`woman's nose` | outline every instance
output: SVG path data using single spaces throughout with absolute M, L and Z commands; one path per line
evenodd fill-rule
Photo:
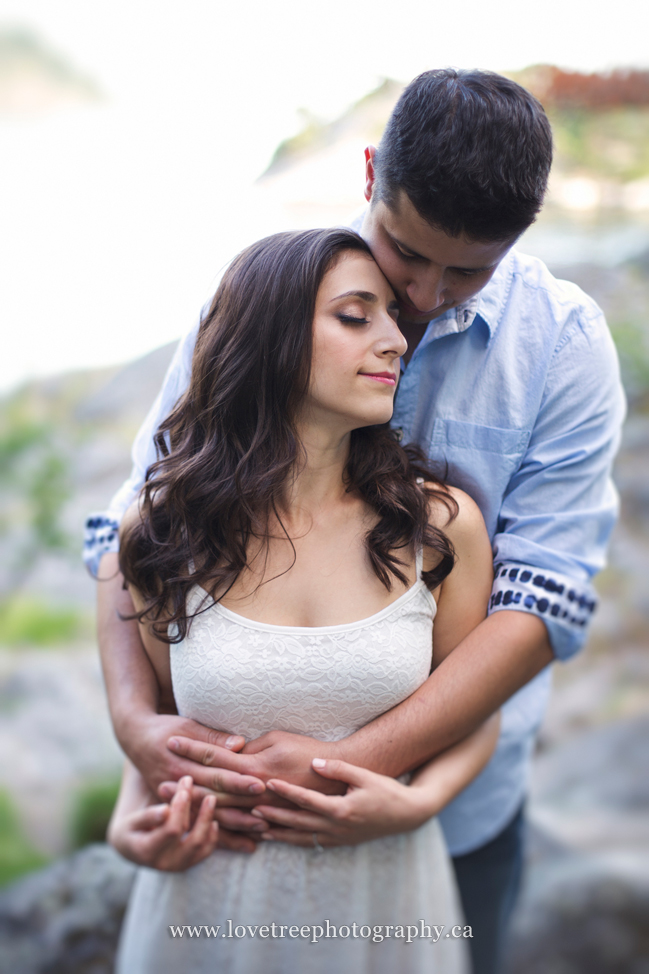
M 383 354 L 388 355 L 395 355 L 402 358 L 408 347 L 406 339 L 393 318 L 388 316 L 389 326 L 388 330 L 383 340 Z

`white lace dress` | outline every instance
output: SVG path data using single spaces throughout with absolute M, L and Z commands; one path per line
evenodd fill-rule
M 415 831 L 354 846 L 317 851 L 280 843 L 260 843 L 253 855 L 218 850 L 204 862 L 181 874 L 139 869 L 124 925 L 117 968 L 118 974 L 258 974 L 434 974 L 463 974 L 468 969 L 466 941 L 455 938 L 463 923 L 450 862 L 435 818 Z M 344 738 L 409 695 L 429 677 L 435 601 L 420 579 L 390 606 L 368 618 L 351 624 L 314 628 L 283 627 L 250 621 L 217 604 L 194 620 L 187 640 L 170 648 L 173 686 L 179 714 L 252 738 L 275 728 L 328 741 Z M 197 932 L 172 935 L 170 926 L 203 928 Z M 198 606 L 205 594 L 196 589 L 191 605 Z

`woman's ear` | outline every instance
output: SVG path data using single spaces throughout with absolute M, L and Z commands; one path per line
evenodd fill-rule
M 367 146 L 364 151 L 366 165 L 365 170 L 365 186 L 364 193 L 365 197 L 368 202 L 371 200 L 373 188 L 375 180 L 374 164 L 374 160 L 376 149 L 374 146 Z

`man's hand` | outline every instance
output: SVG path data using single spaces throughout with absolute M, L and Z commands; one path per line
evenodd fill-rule
M 271 731 L 246 744 L 240 754 L 218 743 L 200 742 L 176 734 L 168 742 L 168 747 L 179 760 L 196 762 L 205 766 L 204 772 L 194 771 L 195 782 L 216 792 L 231 791 L 223 786 L 225 772 L 235 772 L 239 775 L 265 782 L 271 778 L 279 778 L 290 783 L 329 794 L 343 794 L 346 786 L 341 782 L 326 779 L 313 771 L 311 764 L 313 758 L 321 756 L 336 758 L 336 743 L 325 743 L 306 736 L 280 731 Z M 250 805 L 259 804 L 259 799 L 257 791 Z M 224 801 L 219 800 L 219 806 L 227 803 L 224 795 Z M 263 797 L 265 803 L 272 796 L 268 795 Z M 244 792 L 240 790 L 236 794 L 243 797 Z M 232 804 L 240 805 L 244 802 L 237 801 Z M 196 769 L 196 765 L 192 762 L 191 767 Z
M 128 756 L 140 772 L 153 792 L 158 794 L 161 783 L 171 780 L 176 781 L 186 775 L 191 775 L 195 784 L 219 792 L 227 792 L 235 796 L 258 796 L 265 791 L 264 782 L 257 777 L 222 767 L 208 770 L 195 762 L 190 753 L 186 758 L 179 752 L 174 753 L 166 746 L 170 736 L 182 734 L 182 739 L 188 741 L 197 748 L 211 748 L 229 755 L 241 749 L 245 743 L 244 738 L 208 728 L 198 722 L 178 716 L 153 713 L 137 717 L 137 725 L 130 737 L 131 744 Z

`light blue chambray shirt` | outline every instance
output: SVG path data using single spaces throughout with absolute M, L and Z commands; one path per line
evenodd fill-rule
M 607 542 L 617 515 L 617 495 L 610 478 L 625 408 L 615 349 L 600 308 L 575 285 L 554 279 L 541 261 L 510 250 L 489 282 L 473 300 L 432 321 L 400 380 L 392 425 L 403 429 L 403 442 L 418 442 L 428 454 L 432 468 L 449 483 L 466 490 L 480 506 L 493 544 L 495 575 L 489 612 L 511 609 L 537 615 L 545 621 L 556 657 L 567 659 L 581 647 L 596 600 L 590 580 L 604 565 Z M 474 850 L 496 836 L 510 821 L 524 797 L 534 738 L 543 716 L 551 684 L 548 667 L 504 704 L 499 744 L 488 766 L 440 816 L 450 851 L 454 856 Z M 109 511 L 88 517 L 85 560 L 95 571 L 102 553 L 117 549 L 117 530 L 122 514 L 141 487 L 146 469 L 155 458 L 152 435 L 188 384 L 197 325 L 179 345 L 161 391 L 134 443 L 132 475 L 113 499 Z

